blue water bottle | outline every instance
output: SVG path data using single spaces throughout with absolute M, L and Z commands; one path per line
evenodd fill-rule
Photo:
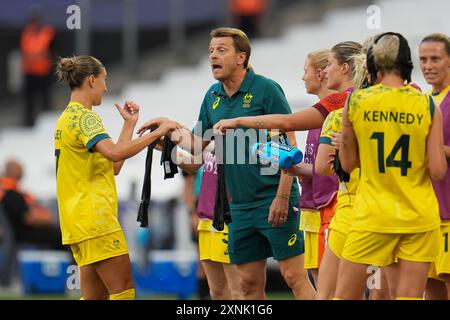
M 276 164 L 282 169 L 288 169 L 293 166 L 301 162 L 303 158 L 303 153 L 298 149 L 281 143 L 270 141 L 266 143 L 255 143 L 252 148 L 252 154 L 258 158 L 261 165 L 265 165 Z

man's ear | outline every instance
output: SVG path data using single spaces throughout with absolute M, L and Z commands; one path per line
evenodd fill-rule
M 246 53 L 244 52 L 240 52 L 238 55 L 238 65 L 243 65 L 245 61 L 246 57 Z

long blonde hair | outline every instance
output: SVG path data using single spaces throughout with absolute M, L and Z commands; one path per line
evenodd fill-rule
M 309 53 L 307 57 L 310 59 L 311 64 L 314 68 L 315 69 L 323 69 L 327 66 L 327 62 L 328 56 L 331 50 L 329 49 L 319 49 Z
M 352 56 L 352 58 L 354 65 L 354 70 L 352 73 L 352 79 L 354 83 L 354 88 L 357 89 L 364 87 L 367 83 L 368 75 L 366 64 L 367 64 L 367 58 L 366 53 L 362 52 Z

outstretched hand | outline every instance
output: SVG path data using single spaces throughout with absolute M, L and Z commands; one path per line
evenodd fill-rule
M 160 136 L 163 136 L 171 134 L 171 133 L 176 130 L 180 130 L 184 127 L 183 126 L 182 124 L 176 121 L 174 121 L 164 117 L 159 117 L 161 118 L 156 118 L 148 121 L 138 129 L 137 133 L 140 137 L 148 130 L 157 130 Z
M 160 117 L 158 118 L 152 119 L 143 124 L 137 131 L 137 133 L 139 136 L 140 137 L 148 130 L 153 130 L 161 126 L 161 124 L 167 121 L 169 121 L 171 120 L 165 117 Z
M 176 130 L 181 130 L 183 127 L 184 126 L 180 123 L 176 121 L 171 120 L 167 120 L 167 121 L 162 122 L 160 126 L 156 129 L 161 132 L 159 133 L 163 136 L 167 135 L 171 133 Z

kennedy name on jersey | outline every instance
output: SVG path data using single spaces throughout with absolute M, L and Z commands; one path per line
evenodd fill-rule
M 423 114 L 411 113 L 402 112 L 386 111 L 368 110 L 370 111 L 364 111 L 364 121 L 369 122 L 396 122 L 404 124 L 412 124 L 416 122 L 420 125 L 424 115 Z

